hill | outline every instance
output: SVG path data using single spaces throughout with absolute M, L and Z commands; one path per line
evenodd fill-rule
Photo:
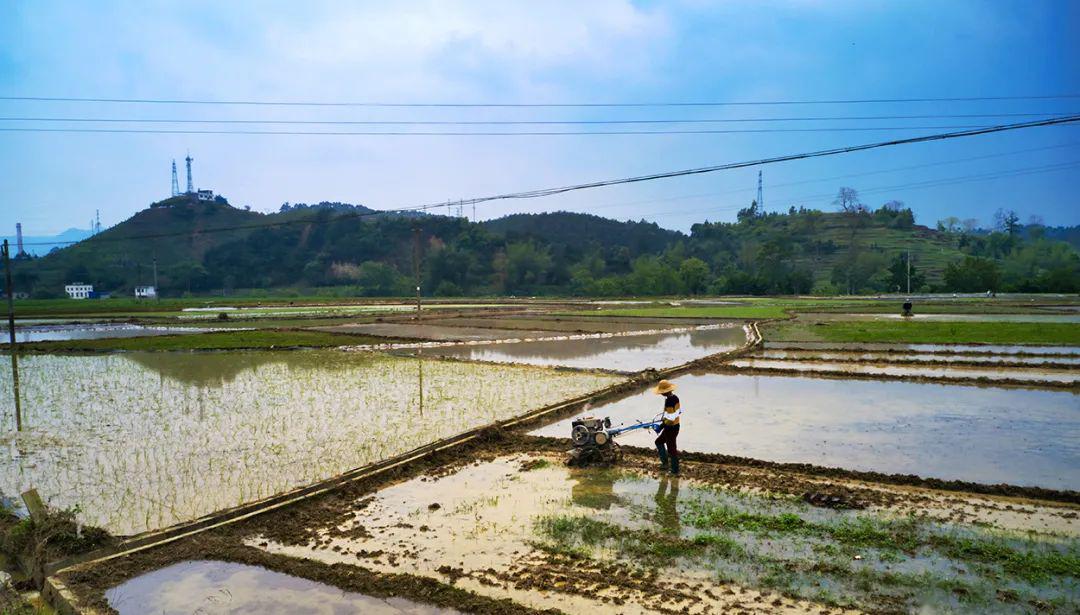
M 98 290 L 129 294 L 134 285 L 151 283 L 156 260 L 160 294 L 167 296 L 231 293 L 270 289 L 294 289 L 336 295 L 400 296 L 412 294 L 414 241 L 419 238 L 422 255 L 422 292 L 431 295 L 560 294 L 565 295 L 656 295 L 690 293 L 771 294 L 892 292 L 907 289 L 909 266 L 911 291 L 940 290 L 974 291 L 1001 290 L 1073 292 L 1080 289 L 1080 256 L 1070 244 L 1023 232 L 966 232 L 917 226 L 910 208 L 827 212 L 792 208 L 789 212 L 762 214 L 753 206 L 741 212 L 737 223 L 699 223 L 687 235 L 644 222 L 618 221 L 580 213 L 517 214 L 477 224 L 455 217 L 380 213 L 364 207 L 339 203 L 285 205 L 279 213 L 265 214 L 236 209 L 225 203 L 182 199 L 160 202 L 107 231 L 45 257 L 19 259 L 15 267 L 16 288 L 38 297 L 60 296 L 65 282 L 92 282 Z
M 603 248 L 624 247 L 637 254 L 662 252 L 674 242 L 686 237 L 683 233 L 662 228 L 654 223 L 628 221 L 622 222 L 590 214 L 561 212 L 526 214 L 514 214 L 481 223 L 485 228 L 494 233 L 512 240 L 531 238 L 550 244 L 581 247 L 597 245 Z

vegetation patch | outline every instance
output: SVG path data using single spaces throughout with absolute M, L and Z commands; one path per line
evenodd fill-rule
M 609 309 L 597 311 L 586 311 L 574 312 L 567 314 L 573 316 L 618 316 L 641 317 L 724 318 L 757 319 L 785 318 L 789 315 L 784 308 L 778 305 L 738 305 L 734 306 L 697 306 L 691 307 L 677 306 Z
M 227 331 L 173 335 L 21 343 L 18 348 L 23 351 L 48 352 L 81 351 L 156 351 L 249 349 L 308 347 L 333 347 L 351 345 L 385 344 L 405 341 L 400 339 L 306 330 L 265 330 Z
M 800 321 L 777 323 L 768 326 L 764 334 L 768 341 L 821 341 L 838 342 L 949 343 L 1028 344 L 1067 345 L 1080 345 L 1080 324 L 1070 323 L 898 321 L 894 321 L 824 322 Z

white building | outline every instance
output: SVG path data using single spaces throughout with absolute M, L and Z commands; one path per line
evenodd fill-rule
M 85 284 L 78 282 L 76 282 L 65 286 L 65 291 L 71 299 L 85 299 L 90 298 L 94 291 L 93 285 Z
M 136 298 L 157 298 L 156 290 L 156 286 L 135 286 L 134 293 Z
M 199 201 L 212 201 L 214 198 L 214 194 L 212 190 L 198 190 L 196 194 Z

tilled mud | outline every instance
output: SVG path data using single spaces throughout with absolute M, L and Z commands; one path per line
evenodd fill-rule
M 291 506 L 157 547 L 63 571 L 59 576 L 74 591 L 81 605 L 111 612 L 104 598 L 104 591 L 148 570 L 191 559 L 213 559 L 256 565 L 373 596 L 394 596 L 474 613 L 552 613 L 474 591 L 480 587 L 513 588 L 522 592 L 552 591 L 617 607 L 622 601 L 639 605 L 644 601 L 650 611 L 666 613 L 708 612 L 713 604 L 734 612 L 840 612 L 769 593 L 728 584 L 721 589 L 692 578 L 666 578 L 620 565 L 580 561 L 571 555 L 536 550 L 522 554 L 505 570 L 468 570 L 449 560 L 438 569 L 442 579 L 391 572 L 399 558 L 422 556 L 403 545 L 394 551 L 355 553 L 350 563 L 328 563 L 265 551 L 266 541 L 286 545 L 329 545 L 337 539 L 365 539 L 370 529 L 350 523 L 380 489 L 417 477 L 438 478 L 468 465 L 492 461 L 513 453 L 538 452 L 557 460 L 569 445 L 566 440 L 490 431 L 484 438 L 430 455 L 407 466 L 393 468 Z M 1080 501 L 1077 493 L 999 485 L 981 485 L 824 468 L 800 464 L 779 464 L 718 455 L 684 454 L 683 475 L 692 481 L 751 492 L 803 497 L 808 494 L 824 494 L 863 507 L 926 515 L 939 519 L 992 524 L 1016 530 L 1031 529 L 1075 535 Z M 657 474 L 654 452 L 624 449 L 620 469 L 647 475 Z M 410 532 L 430 531 L 419 522 L 398 528 Z M 366 568 L 365 561 L 390 567 L 382 572 Z M 538 466 L 534 461 L 519 468 L 523 473 Z M 433 501 L 431 511 L 443 505 Z

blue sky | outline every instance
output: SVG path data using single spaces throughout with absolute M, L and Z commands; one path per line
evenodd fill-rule
M 662 2 L 344 2 L 0 2 L 0 6 L 0 95 L 171 99 L 422 102 L 553 102 L 736 101 L 1005 96 L 1080 94 L 1080 44 L 1068 29 L 1080 22 L 1080 2 L 861 1 Z M 0 234 L 10 234 L 19 220 L 27 234 L 41 235 L 86 225 L 97 208 L 105 225 L 115 224 L 169 193 L 169 162 L 192 152 L 196 184 L 260 211 L 274 211 L 284 202 L 345 201 L 386 208 L 721 163 L 948 130 L 919 130 L 907 126 L 971 126 L 1031 119 L 999 117 L 811 121 L 712 125 L 708 128 L 893 128 L 889 130 L 752 134 L 463 137 L 98 134 L 0 132 L 0 181 L 5 199 L 0 212 Z M 924 225 L 949 215 L 989 222 L 999 206 L 1042 217 L 1049 224 L 1080 224 L 1080 167 L 1046 168 L 1080 160 L 1080 127 L 1056 127 L 764 167 L 766 209 L 798 205 L 831 209 L 832 196 L 842 184 L 859 189 L 871 207 L 896 198 L 910 205 Z M 724 119 L 1076 112 L 1080 98 L 1051 100 L 694 108 L 337 108 L 158 105 L 0 101 L 2 117 L 330 120 L 561 120 Z M 729 220 L 754 197 L 757 168 L 591 191 L 546 199 L 478 206 L 481 219 L 519 211 L 577 210 L 623 219 L 645 219 L 682 230 L 699 220 Z M 3 120 L 0 128 L 47 125 Z

